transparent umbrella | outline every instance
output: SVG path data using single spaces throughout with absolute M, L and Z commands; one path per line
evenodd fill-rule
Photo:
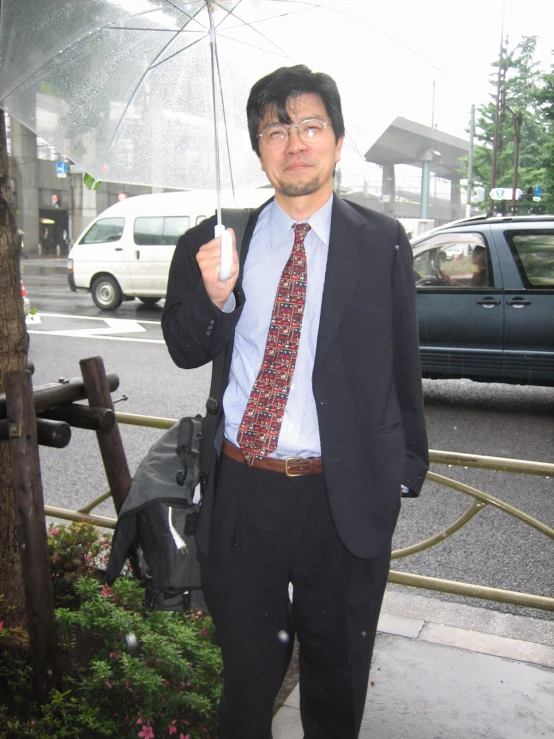
M 302 62 L 336 77 L 363 75 L 364 64 L 373 65 L 367 48 L 376 32 L 352 16 L 352 11 L 364 4 L 342 0 L 78 0 L 2 0 L 0 24 L 0 106 L 98 180 L 186 189 L 207 188 L 217 190 L 218 233 L 221 229 L 220 191 L 263 184 L 265 180 L 248 139 L 245 110 L 248 93 L 254 81 L 280 66 Z M 356 145 L 352 122 L 364 122 L 365 132 L 379 117 L 363 113 L 365 90 L 357 92 L 357 115 L 347 122 L 351 147 L 362 152 L 372 141 Z

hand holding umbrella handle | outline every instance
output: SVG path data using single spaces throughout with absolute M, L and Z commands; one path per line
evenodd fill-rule
M 220 237 L 221 243 L 221 256 L 219 280 L 224 282 L 224 281 L 228 280 L 231 274 L 232 266 L 233 249 L 231 232 L 225 230 L 225 226 L 221 224 L 217 224 L 215 227 L 215 238 Z

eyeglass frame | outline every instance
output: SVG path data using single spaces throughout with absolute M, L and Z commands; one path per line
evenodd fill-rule
M 315 121 L 323 125 L 323 133 L 328 126 L 334 127 L 333 126 L 332 122 L 324 121 L 318 118 L 308 118 L 295 125 L 286 126 L 283 124 L 268 124 L 261 133 L 257 134 L 257 138 L 265 141 L 270 148 L 276 148 L 280 145 L 285 145 L 290 139 L 290 133 L 292 129 L 296 129 L 298 137 L 305 143 L 313 143 L 308 139 L 304 139 L 299 129 L 304 124 L 311 121 Z M 268 143 L 267 139 L 264 139 L 264 132 L 270 128 L 283 128 L 287 133 L 287 138 L 284 139 L 276 145 L 272 145 Z

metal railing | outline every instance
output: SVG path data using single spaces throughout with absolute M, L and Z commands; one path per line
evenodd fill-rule
M 426 479 L 469 496 L 473 500 L 469 508 L 451 524 L 431 537 L 410 546 L 392 552 L 392 559 L 400 559 L 429 549 L 441 543 L 458 531 L 489 505 L 522 522 L 554 540 L 554 529 L 511 505 L 476 488 L 429 470 Z M 554 612 L 554 598 L 419 575 L 391 570 L 389 574 L 389 582 L 446 593 L 540 609 Z M 549 477 L 554 477 L 554 464 L 441 451 L 429 450 L 430 464 L 470 467 L 481 469 Z M 81 521 L 105 528 L 115 528 L 116 519 L 91 514 L 91 511 L 111 495 L 108 491 L 78 511 L 73 511 L 45 505 L 45 515 L 68 520 Z M 118 423 L 161 429 L 169 429 L 177 419 L 164 418 L 125 413 L 116 413 Z

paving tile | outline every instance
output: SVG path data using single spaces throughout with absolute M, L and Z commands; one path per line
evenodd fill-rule
M 417 639 L 425 624 L 424 620 L 410 618 L 403 616 L 387 613 L 381 613 L 378 624 L 377 630 L 380 632 L 402 636 L 409 638 Z

